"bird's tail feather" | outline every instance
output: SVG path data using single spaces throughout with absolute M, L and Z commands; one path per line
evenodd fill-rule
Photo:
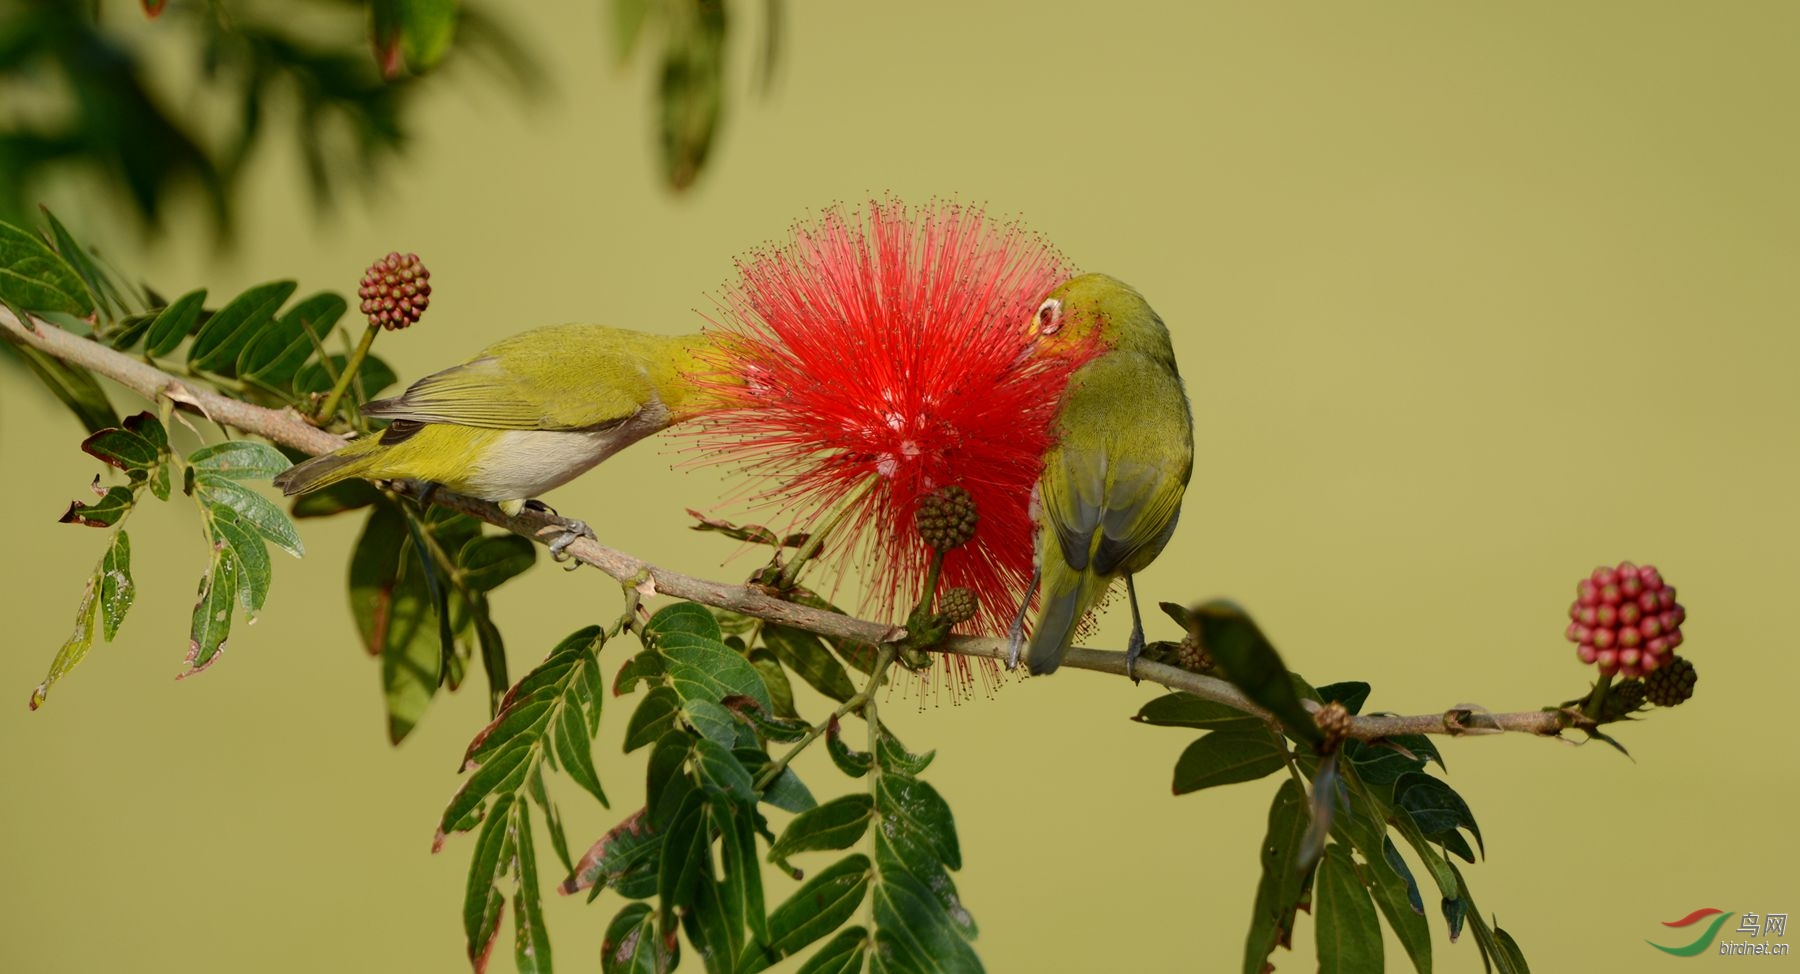
M 355 441 L 341 450 L 304 460 L 273 478 L 273 484 L 288 496 L 312 491 L 349 479 L 363 475 L 369 458 L 380 449 L 379 437 L 371 436 Z
M 1026 653 L 1029 672 L 1034 675 L 1044 675 L 1057 670 L 1075 638 L 1077 628 L 1110 580 L 1065 568 L 1061 572 L 1047 573 L 1040 610 Z

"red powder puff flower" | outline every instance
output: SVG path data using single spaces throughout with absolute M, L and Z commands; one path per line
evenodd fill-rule
M 971 494 L 980 518 L 972 540 L 946 556 L 939 592 L 966 587 L 977 598 L 976 616 L 960 628 L 999 633 L 1010 622 L 1031 576 L 1035 533 L 1028 506 L 1050 439 L 1049 426 L 1070 373 L 1083 360 L 1032 355 L 1030 324 L 1042 297 L 1072 274 L 1070 266 L 1041 238 L 970 207 L 940 203 L 915 212 L 893 200 L 870 204 L 860 217 L 839 207 L 796 226 L 788 243 L 754 252 L 739 262 L 740 279 L 723 294 L 716 367 L 722 374 L 745 377 L 745 384 L 720 388 L 725 407 L 707 419 L 702 443 L 719 458 L 738 462 L 758 482 L 757 496 L 816 529 L 845 506 L 844 526 L 831 541 L 833 555 L 869 566 L 868 609 L 898 621 L 920 595 L 932 553 L 914 529 L 919 500 L 940 486 L 959 485 Z

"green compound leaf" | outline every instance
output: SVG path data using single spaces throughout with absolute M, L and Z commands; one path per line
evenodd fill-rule
M 801 852 L 817 850 L 839 850 L 851 848 L 865 835 L 873 818 L 873 796 L 865 793 L 844 796 L 797 815 L 770 849 L 769 858 L 773 861 L 781 861 Z
M 497 936 L 506 901 L 501 883 L 516 856 L 510 812 L 516 798 L 507 794 L 494 804 L 478 838 L 466 886 L 463 910 L 467 956 L 476 971 L 484 970 Z
M 783 959 L 797 953 L 835 929 L 854 915 L 865 899 L 873 880 L 873 865 L 865 855 L 855 854 L 841 860 L 812 877 L 769 917 L 769 937 L 766 944 L 750 943 L 739 957 L 736 967 L 738 974 L 757 974 Z M 858 927 L 854 932 L 858 941 L 862 939 L 862 931 Z M 830 951 L 827 947 L 814 960 Z
M 358 479 L 353 479 L 302 495 L 294 500 L 291 509 L 291 516 L 295 519 L 326 517 L 371 506 L 383 500 L 383 494 L 369 482 Z
M 1382 861 L 1369 863 L 1366 874 L 1372 879 L 1370 891 L 1376 904 L 1406 951 L 1418 974 L 1431 974 L 1432 964 L 1430 931 L 1416 883 L 1409 868 L 1392 842 L 1384 836 Z
M 860 974 L 864 969 L 865 963 L 871 944 L 868 933 L 861 925 L 845 929 L 819 949 L 799 970 L 796 974 Z
M 1426 759 L 1395 741 L 1389 740 L 1370 741 L 1345 741 L 1343 747 L 1343 754 L 1352 764 L 1358 777 L 1370 784 L 1392 784 L 1406 774 L 1422 771 Z
M 1375 906 L 1359 877 L 1347 845 L 1333 842 L 1319 865 L 1314 894 L 1314 912 L 1317 919 L 1317 948 L 1320 971 L 1332 974 L 1353 974 L 1384 969 L 1383 943 Z
M 1287 734 L 1308 743 L 1319 742 L 1321 735 L 1309 712 L 1302 706 L 1291 674 L 1272 645 L 1246 612 L 1234 602 L 1215 600 L 1191 608 L 1189 613 L 1203 646 L 1218 662 L 1230 680 L 1255 702 L 1281 721 Z
M 70 365 L 48 355 L 6 331 L 0 331 L 27 366 L 77 418 L 88 431 L 93 432 L 117 425 L 117 414 L 94 375 L 86 369 Z
M 326 337 L 347 309 L 345 300 L 335 293 L 321 292 L 306 297 L 289 308 L 271 323 L 263 328 L 245 344 L 236 364 L 236 371 L 241 378 L 277 395 L 286 395 L 300 368 L 322 348 Z
M 93 645 L 97 612 L 96 588 L 98 579 L 90 577 L 78 607 L 72 633 L 55 655 L 45 679 L 34 689 L 30 698 L 30 708 L 35 711 L 45 702 L 49 689 L 83 660 Z
M 61 312 L 82 316 L 94 313 L 95 306 L 77 270 L 31 232 L 0 221 L 0 300 L 27 312 Z
M 1214 731 L 1191 743 L 1176 762 L 1172 793 L 1179 795 L 1210 787 L 1259 779 L 1282 769 L 1285 762 L 1285 750 L 1269 732 Z
M 977 932 L 973 919 L 961 902 L 949 872 L 961 868 L 960 850 L 950 808 L 934 788 L 914 776 L 927 760 L 910 754 L 883 726 L 877 733 L 877 763 L 870 776 L 874 799 L 875 882 L 872 888 L 873 948 L 886 969 L 905 971 L 974 972 L 984 969 L 970 945 Z
M 1480 831 L 1467 804 L 1457 792 L 1442 780 L 1421 772 L 1402 775 L 1394 784 L 1394 804 L 1407 812 L 1424 835 L 1442 842 L 1451 842 L 1450 835 L 1460 844 L 1459 828 L 1468 830 L 1485 852 Z M 1472 856 L 1463 856 L 1472 861 Z
M 206 446 L 191 453 L 187 461 L 205 480 L 209 474 L 214 480 L 251 481 L 268 480 L 289 468 L 292 464 L 281 452 L 264 443 L 246 440 L 232 440 Z
M 349 599 L 353 617 L 368 653 L 381 659 L 390 740 L 397 744 L 413 730 L 439 687 L 440 639 L 435 603 L 426 584 L 402 507 L 383 499 L 373 509 L 354 548 L 349 570 Z
M 1318 687 L 1317 692 L 1322 702 L 1337 702 L 1343 705 L 1351 715 L 1359 714 L 1371 691 L 1371 684 L 1359 681 L 1347 681 Z
M 237 473 L 198 468 L 195 479 L 197 496 L 203 504 L 229 506 L 262 537 L 295 557 L 303 556 L 304 548 L 295 525 L 280 508 L 267 498 L 232 479 Z
M 784 666 L 822 694 L 841 703 L 849 700 L 857 692 L 843 664 L 833 655 L 820 637 L 807 631 L 768 623 L 763 630 L 763 643 L 774 653 Z
M 125 310 L 122 302 L 104 272 L 89 253 L 76 241 L 66 228 L 47 207 L 39 206 L 45 218 L 57 253 L 77 272 L 96 311 L 102 320 L 109 319 Z
M 197 289 L 183 295 L 162 309 L 149 327 L 145 337 L 145 350 L 148 355 L 159 358 L 171 354 L 196 327 L 199 321 L 207 294 L 206 289 Z
M 655 911 L 648 904 L 639 902 L 626 905 L 608 925 L 601 950 L 602 974 L 664 974 L 675 969 L 679 959 L 678 940 L 672 935 L 666 939 L 657 933 Z
M 1306 796 L 1293 780 L 1283 781 L 1270 807 L 1267 830 L 1260 849 L 1262 871 L 1255 898 L 1242 971 L 1246 974 L 1260 974 L 1267 969 L 1268 960 L 1277 946 L 1287 946 L 1290 942 L 1298 909 L 1306 893 L 1309 875 L 1300 869 L 1301 844 L 1308 825 L 1308 805 Z
M 81 445 L 83 451 L 126 474 L 133 489 L 147 485 L 158 499 L 166 500 L 170 493 L 170 478 L 168 470 L 169 448 L 166 430 L 155 416 L 147 412 L 141 412 L 125 419 L 123 427 L 110 427 L 91 434 Z
M 773 713 L 773 705 L 765 684 L 753 665 L 744 657 L 719 642 L 687 633 L 668 633 L 658 638 L 658 646 L 671 685 L 684 702 L 697 699 L 720 703 L 733 696 L 745 697 L 754 702 L 766 714 Z M 710 613 L 703 613 L 705 619 L 711 620 Z
M 92 434 L 81 443 L 82 450 L 107 464 L 127 473 L 144 477 L 162 462 L 162 452 L 147 438 L 136 432 L 120 428 L 108 428 Z
M 627 897 L 642 897 L 654 894 L 656 873 L 664 836 L 652 829 L 647 809 L 640 808 L 607 833 L 591 847 L 575 865 L 569 876 L 560 884 L 559 889 L 565 895 L 591 889 L 594 896 L 606 888 L 614 888 Z
M 860 778 L 869 772 L 874 762 L 874 755 L 854 750 L 843 740 L 840 721 L 834 716 L 828 721 L 827 738 L 827 750 L 834 764 L 845 774 L 853 778 Z
M 1464 894 L 1455 902 L 1457 915 L 1452 927 L 1460 927 L 1465 911 L 1468 925 L 1482 954 L 1484 964 L 1500 974 L 1530 974 L 1522 951 L 1514 938 L 1496 925 L 1490 928 L 1468 892 L 1466 882 L 1457 868 L 1452 863 L 1450 867 Z M 1452 911 L 1451 901 L 1446 901 L 1445 909 L 1447 918 Z
M 691 12 L 677 21 L 668 32 L 660 74 L 659 97 L 660 144 L 665 180 L 674 190 L 683 190 L 694 182 L 709 155 L 717 129 L 723 103 L 725 50 L 727 27 L 723 2 L 700 2 L 686 8 Z
M 527 539 L 513 534 L 485 535 L 468 542 L 456 555 L 462 584 L 475 591 L 489 592 L 532 567 L 536 559 L 537 546 Z
M 628 753 L 646 745 L 655 743 L 674 726 L 675 721 L 683 706 L 681 699 L 673 688 L 666 686 L 655 686 L 645 697 L 634 711 L 627 726 L 624 749 Z
M 275 313 L 297 288 L 293 281 L 276 281 L 253 286 L 237 296 L 216 312 L 202 325 L 189 349 L 188 362 L 192 368 L 223 375 L 235 375 L 237 362 L 245 347 L 272 322 Z
M 547 974 L 553 969 L 551 947 L 541 905 L 541 897 L 532 832 L 529 803 L 521 800 L 513 802 L 512 811 L 517 839 L 517 882 L 514 895 L 515 963 L 520 974 Z
M 694 743 L 694 768 L 698 782 L 706 794 L 712 797 L 753 805 L 757 798 L 753 780 L 748 772 L 729 749 L 712 740 L 702 738 Z
M 714 642 L 722 642 L 723 634 L 714 615 L 704 607 L 692 602 L 674 602 L 655 613 L 645 626 L 645 636 L 654 644 L 664 636 L 678 633 L 687 633 Z
M 798 720 L 798 711 L 795 701 L 793 687 L 778 657 L 767 649 L 760 646 L 748 653 L 748 658 L 762 679 L 770 695 L 773 711 L 768 716 L 757 712 L 760 727 L 766 731 L 779 725 L 771 722 Z M 736 637 L 728 637 L 735 641 L 727 644 L 729 648 L 737 649 L 741 640 Z
M 402 50 L 408 69 L 414 73 L 422 73 L 436 66 L 451 47 L 458 18 L 458 0 L 398 0 Z
M 91 503 L 73 502 L 59 519 L 59 523 L 72 523 L 95 527 L 111 527 L 116 524 L 129 512 L 135 501 L 135 494 L 129 487 L 113 486 L 99 499 Z
M 348 357 L 343 354 L 331 354 L 322 361 L 317 360 L 309 361 L 296 372 L 293 381 L 293 394 L 300 399 L 327 393 L 335 385 L 336 379 L 348 365 Z M 375 355 L 368 355 L 362 362 L 351 385 L 349 398 L 354 402 L 360 403 L 374 397 L 397 381 L 397 375 L 387 363 Z
M 272 577 L 272 568 L 266 545 L 253 528 L 244 522 L 234 509 L 221 505 L 206 505 L 204 511 L 208 540 L 218 549 L 222 550 L 236 566 L 238 578 L 238 593 L 248 619 L 253 620 L 265 603 Z
M 108 642 L 112 641 L 135 598 L 135 584 L 130 572 L 130 543 L 126 532 L 120 530 L 115 532 L 102 559 L 99 575 L 100 587 L 99 603 L 104 637 Z
M 214 663 L 225 648 L 230 632 L 233 613 L 237 602 L 240 571 L 237 561 L 224 548 L 215 546 L 208 570 L 201 580 L 196 604 L 191 617 L 190 642 L 185 662 L 186 668 L 177 678 L 186 678 L 202 672 Z
M 1219 730 L 1248 731 L 1266 726 L 1262 719 L 1228 706 L 1184 692 L 1174 692 L 1154 699 L 1145 704 L 1132 719 L 1145 724 Z
M 729 709 L 722 705 L 705 699 L 691 699 L 681 703 L 681 717 L 685 723 L 704 738 L 729 750 L 737 742 L 740 726 Z
M 549 950 L 538 905 L 534 863 L 524 862 L 530 855 L 528 797 L 535 800 L 549 812 L 550 804 L 541 785 L 542 769 L 560 762 L 564 771 L 604 804 L 605 800 L 592 766 L 588 711 L 600 707 L 603 694 L 596 691 L 597 652 L 605 637 L 599 627 L 587 627 L 564 639 L 539 666 L 514 685 L 502 699 L 497 715 L 471 742 L 465 754 L 464 769 L 473 771 L 446 806 L 433 847 L 439 850 L 449 834 L 470 830 L 485 821 L 491 824 L 501 809 L 512 807 L 519 835 L 520 893 L 514 901 L 521 964 L 549 964 Z M 476 896 L 486 839 L 478 843 L 471 874 L 471 893 L 465 902 L 465 920 L 486 918 L 487 886 Z M 470 936 L 471 956 L 491 948 L 491 940 L 480 941 Z M 593 868 L 586 858 L 582 867 Z

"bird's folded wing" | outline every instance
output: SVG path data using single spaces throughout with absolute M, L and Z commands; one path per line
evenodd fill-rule
M 444 423 L 496 429 L 543 430 L 583 430 L 601 428 L 625 420 L 638 411 L 655 394 L 649 381 L 638 369 L 614 368 L 603 382 L 571 360 L 563 370 L 539 371 L 531 378 L 503 368 L 497 358 L 486 357 L 421 378 L 398 397 L 370 402 L 361 410 L 365 416 L 428 423 Z
M 1152 558 L 1167 540 L 1178 512 L 1186 478 L 1160 465 L 1115 460 L 1100 521 L 1101 539 L 1094 553 L 1094 569 L 1101 574 L 1113 575 L 1123 564 L 1129 572 L 1139 553 L 1147 551 Z

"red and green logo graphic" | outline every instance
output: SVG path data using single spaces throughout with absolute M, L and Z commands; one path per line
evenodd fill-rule
M 1689 927 L 1708 917 L 1714 917 L 1696 940 L 1684 946 L 1674 947 L 1662 945 L 1646 940 L 1655 948 L 1669 954 L 1679 956 L 1694 956 L 1706 951 L 1710 948 L 1724 923 L 1735 914 L 1711 908 L 1703 908 L 1694 911 L 1683 918 L 1673 921 L 1664 921 L 1663 925 L 1669 927 Z

